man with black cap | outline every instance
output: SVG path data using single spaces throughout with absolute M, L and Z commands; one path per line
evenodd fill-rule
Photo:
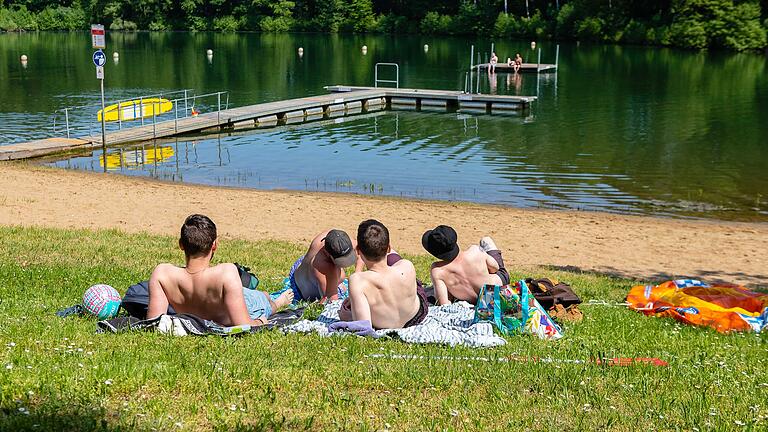
M 343 230 L 332 229 L 320 233 L 313 239 L 306 254 L 297 260 L 294 264 L 289 275 L 291 287 L 294 293 L 294 301 L 303 300 L 311 301 L 328 299 L 333 300 L 337 299 L 345 277 L 344 268 L 354 265 L 357 259 L 353 244 L 349 237 Z
M 433 229 L 425 232 L 422 238 L 422 245 L 431 254 L 442 261 L 434 262 L 431 268 L 431 278 L 433 283 L 438 304 L 450 304 L 452 299 L 476 303 L 481 288 L 486 284 L 497 285 L 507 285 L 510 281 L 509 274 L 505 268 L 501 254 L 493 241 L 490 237 L 483 237 L 479 245 L 473 245 L 461 252 L 458 245 L 456 232 L 451 226 L 441 225 Z

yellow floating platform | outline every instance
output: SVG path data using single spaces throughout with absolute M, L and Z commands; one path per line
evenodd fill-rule
M 104 111 L 106 112 L 105 119 L 106 122 L 123 121 L 128 121 L 155 116 L 165 113 L 173 109 L 173 103 L 167 99 L 159 98 L 150 98 L 146 99 L 138 99 L 122 102 L 107 106 Z M 97 117 L 98 122 L 102 120 L 102 110 L 98 110 Z

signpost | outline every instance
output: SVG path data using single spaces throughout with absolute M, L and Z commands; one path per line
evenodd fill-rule
M 102 138 L 103 161 L 104 171 L 107 172 L 107 158 L 105 117 L 106 119 L 104 88 L 104 67 L 106 63 L 106 54 L 101 50 L 106 48 L 106 42 L 104 26 L 99 24 L 91 24 L 92 47 L 97 50 L 92 56 L 93 62 L 96 67 L 96 77 L 100 82 L 102 114 L 101 116 Z

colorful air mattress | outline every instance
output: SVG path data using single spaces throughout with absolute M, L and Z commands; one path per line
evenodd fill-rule
M 768 294 L 756 293 L 738 285 L 720 284 L 709 285 L 700 281 L 687 279 L 666 282 L 656 286 L 634 286 L 626 297 L 630 308 L 648 315 L 674 318 L 687 324 L 711 327 L 722 333 L 733 331 L 757 331 L 768 330 Z

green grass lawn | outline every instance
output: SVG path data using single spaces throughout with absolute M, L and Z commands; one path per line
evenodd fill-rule
M 0 228 L 0 430 L 492 430 L 766 430 L 768 426 L 768 335 L 741 334 L 721 335 L 712 330 L 682 326 L 672 320 L 649 318 L 621 307 L 585 306 L 583 322 L 564 326 L 565 338 L 554 343 L 523 336 L 509 338 L 505 347 L 479 350 L 438 346 L 421 346 L 351 337 L 321 339 L 314 335 L 285 335 L 276 330 L 238 338 L 177 338 L 153 333 L 95 334 L 95 319 L 55 317 L 55 310 L 78 303 L 85 289 L 95 283 L 108 283 L 123 293 L 130 284 L 147 278 L 158 261 L 182 261 L 175 238 L 102 231 Z M 272 241 L 250 242 L 224 239 L 215 260 L 237 261 L 251 267 L 262 280 L 264 289 L 278 289 L 293 260 L 304 250 L 302 245 Z M 582 298 L 621 301 L 634 282 L 590 274 L 563 273 L 539 267 L 533 276 L 551 276 L 571 283 Z M 668 367 L 637 366 L 610 367 L 591 364 L 500 362 L 510 355 L 543 357 L 562 360 L 601 357 L 656 357 L 670 362 Z M 370 354 L 455 357 L 451 359 L 371 359 Z M 422 279 L 428 279 L 429 257 L 411 256 Z M 514 278 L 527 275 L 512 268 Z M 481 357 L 489 361 L 461 357 Z

